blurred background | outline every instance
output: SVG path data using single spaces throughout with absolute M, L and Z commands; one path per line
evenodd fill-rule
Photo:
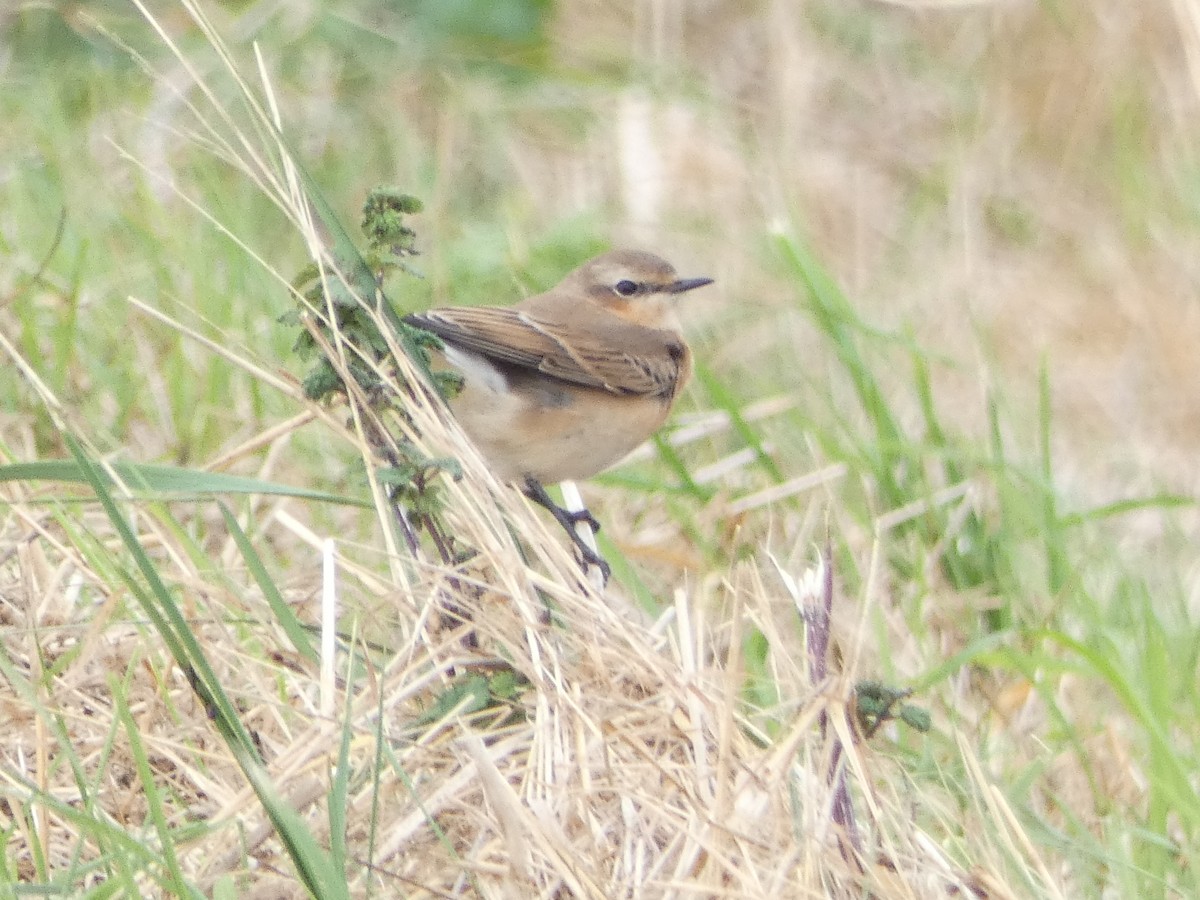
M 1194 260 L 1197 199 L 1195 37 L 1184 3 L 637 2 L 430 0 L 404 3 L 224 3 L 207 10 L 239 55 L 258 41 L 296 148 L 351 223 L 368 186 L 396 182 L 427 201 L 420 234 L 432 302 L 445 302 L 461 274 L 480 298 L 517 291 L 514 277 L 551 281 L 564 264 L 609 244 L 652 245 L 687 269 L 715 274 L 722 286 L 696 314 L 697 336 L 713 334 L 713 368 L 736 367 L 761 391 L 778 387 L 779 366 L 798 379 L 817 362 L 767 245 L 776 228 L 802 232 L 866 319 L 884 328 L 905 328 L 945 353 L 966 414 L 979 405 L 972 391 L 995 365 L 1021 383 L 1048 359 L 1058 408 L 1080 459 L 1127 478 L 1148 470 L 1187 488 L 1196 421 Z M 99 271 L 80 305 L 106 303 L 106 294 L 161 288 L 166 271 L 181 266 L 164 252 L 138 253 L 149 231 L 184 233 L 180 240 L 220 241 L 159 179 L 181 182 L 256 249 L 281 264 L 302 249 L 260 209 L 221 209 L 220 167 L 197 152 L 183 113 L 193 87 L 131 5 L 67 3 L 10 5 L 2 33 L 4 91 L 3 236 L 8 282 L 36 273 L 66 280 Z M 186 285 L 196 306 L 220 305 L 250 287 L 240 274 L 192 271 Z M 184 48 L 202 40 L 184 12 L 161 9 Z M 159 73 L 151 78 L 119 42 L 126 42 Z M 53 244 L 60 210 L 67 212 L 61 242 Z M 268 313 L 276 297 L 258 291 Z
M 613 244 L 647 246 L 720 283 L 689 310 L 689 329 L 706 362 L 747 399 L 787 390 L 803 405 L 822 406 L 826 363 L 771 242 L 780 233 L 801 235 L 867 323 L 929 349 L 944 414 L 981 429 L 989 386 L 1003 381 L 1013 427 L 1031 424 L 1040 366 L 1049 370 L 1057 456 L 1064 476 L 1084 491 L 1112 498 L 1130 486 L 1193 491 L 1197 422 L 1196 222 L 1198 213 L 1196 33 L 1189 3 L 1055 2 L 949 3 L 491 0 L 272 3 L 262 0 L 207 8 L 248 74 L 257 41 L 295 148 L 349 224 L 370 186 L 394 182 L 428 204 L 417 226 L 426 284 L 403 303 L 504 302 L 549 283 L 585 256 Z M 94 394 L 118 445 L 137 434 L 146 454 L 190 458 L 209 449 L 214 436 L 257 425 L 262 408 L 204 403 L 220 373 L 187 347 L 160 359 L 165 335 L 120 303 L 126 293 L 169 297 L 272 358 L 283 357 L 288 336 L 272 324 L 286 297 L 171 189 L 175 185 L 257 253 L 286 272 L 301 264 L 303 248 L 264 198 L 227 190 L 237 173 L 203 150 L 187 111 L 198 90 L 131 5 L 59 2 L 8 6 L 0 36 L 5 130 L 0 136 L 1 284 L 8 295 L 31 292 L 4 311 L 5 326 L 52 365 L 46 375 L 67 394 Z M 157 4 L 173 39 L 215 73 L 217 62 L 183 9 Z M 21 392 L 11 372 L 0 376 L 10 414 Z M 140 372 L 104 365 L 133 355 Z

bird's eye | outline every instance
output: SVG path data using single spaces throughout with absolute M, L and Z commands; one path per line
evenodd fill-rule
M 624 297 L 628 297 L 632 296 L 638 292 L 638 285 L 636 282 L 626 279 L 616 282 L 614 287 L 615 291 L 620 295 Z

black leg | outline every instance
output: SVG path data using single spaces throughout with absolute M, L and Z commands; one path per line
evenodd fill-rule
M 556 520 L 564 529 L 572 540 L 586 565 L 593 565 L 599 568 L 606 583 L 611 573 L 610 565 L 595 551 L 587 545 L 576 531 L 574 526 L 581 522 L 586 522 L 593 531 L 599 531 L 600 524 L 588 510 L 570 511 L 556 504 L 539 481 L 531 477 L 527 477 L 524 486 L 524 494 L 535 502 L 549 510 Z

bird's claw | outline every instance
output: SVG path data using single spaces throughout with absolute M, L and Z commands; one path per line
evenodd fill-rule
M 524 494 L 548 510 L 565 530 L 578 550 L 584 567 L 595 566 L 600 570 L 605 585 L 611 575 L 611 567 L 596 551 L 592 549 L 576 530 L 575 526 L 581 523 L 587 524 L 594 533 L 600 530 L 600 523 L 587 509 L 577 510 L 567 510 L 553 502 L 543 486 L 535 478 L 527 477 L 524 487 Z
M 599 532 L 601 528 L 600 523 L 590 511 L 585 508 L 580 510 L 563 510 L 574 526 L 584 522 L 595 534 Z
M 598 553 L 594 551 L 580 540 L 576 540 L 575 542 L 582 558 L 583 567 L 586 569 L 589 565 L 597 567 L 600 571 L 602 576 L 602 584 L 606 585 L 611 575 L 611 566 Z

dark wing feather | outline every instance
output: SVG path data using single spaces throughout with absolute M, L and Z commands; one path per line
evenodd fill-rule
M 455 307 L 431 310 L 406 317 L 407 323 L 432 332 L 450 345 L 479 354 L 494 361 L 536 371 L 574 384 L 606 390 L 616 394 L 673 395 L 680 372 L 680 361 L 686 350 L 682 342 L 665 332 L 612 320 L 604 322 L 604 340 L 597 339 L 595 328 L 572 326 L 570 343 L 562 337 L 562 327 L 513 307 Z

